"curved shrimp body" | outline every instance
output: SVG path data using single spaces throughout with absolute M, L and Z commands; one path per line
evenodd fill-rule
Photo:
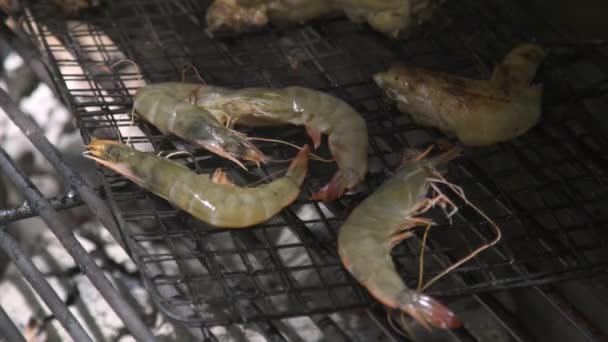
M 397 101 L 399 110 L 410 114 L 416 123 L 437 128 L 446 133 L 453 133 L 466 145 L 490 145 L 520 136 L 537 124 L 541 115 L 542 85 L 530 85 L 537 68 L 544 56 L 544 51 L 537 46 L 529 44 L 514 49 L 495 70 L 491 80 L 471 80 L 443 73 L 429 71 L 403 65 L 395 65 L 386 72 L 374 75 L 375 82 L 386 91 L 389 97 Z
M 183 83 L 175 83 L 171 82 L 148 85 L 137 90 L 134 102 L 134 110 L 144 119 L 157 127 L 162 131 L 172 133 L 236 163 L 243 167 L 238 159 L 249 160 L 257 163 L 262 162 L 267 158 L 244 136 L 225 127 L 206 110 L 191 103 L 192 99 L 200 85 Z
M 437 165 L 455 157 L 454 150 L 434 159 L 420 160 L 403 167 L 357 207 L 353 211 L 341 227 L 338 239 L 338 251 L 345 268 L 368 290 L 373 297 L 388 307 L 406 312 L 425 326 L 431 325 L 441 328 L 453 328 L 459 326 L 459 321 L 449 309 L 430 297 L 408 288 L 396 271 L 390 252 L 393 247 L 404 238 L 411 236 L 410 228 L 423 223 L 422 219 L 416 220 L 416 216 L 424 211 L 426 195 L 429 189 L 428 178 Z
M 368 138 L 366 122 L 359 113 L 345 102 L 331 95 L 304 87 L 288 87 L 280 89 L 258 88 L 246 88 L 237 90 L 212 86 L 208 86 L 198 91 L 197 104 L 207 109 L 219 119 L 228 117 L 234 122 L 245 125 L 292 124 L 305 126 L 316 147 L 321 143 L 321 134 L 327 134 L 330 151 L 337 162 L 338 170 L 328 185 L 314 195 L 313 199 L 328 201 L 341 197 L 345 190 L 353 187 L 363 180 L 367 171 L 367 158 Z
M 159 158 L 153 154 L 141 152 L 115 141 L 101 140 L 94 139 L 88 147 L 90 151 L 88 157 L 130 179 L 144 188 L 165 199 L 199 219 L 217 227 L 238 228 L 250 226 L 268 220 L 294 201 L 298 197 L 308 166 L 308 147 L 304 147 L 291 164 L 285 176 L 268 183 L 253 188 L 241 188 L 229 182 L 221 173 L 216 172 L 213 178 L 195 173 L 183 165 L 166 159 Z

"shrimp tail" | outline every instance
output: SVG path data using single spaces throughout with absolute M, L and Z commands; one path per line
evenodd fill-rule
M 334 200 L 342 196 L 348 187 L 348 184 L 353 184 L 352 178 L 356 177 L 353 172 L 349 172 L 348 170 L 338 170 L 329 183 L 323 187 L 321 189 L 311 196 L 310 200 L 317 201 L 329 201 Z
M 401 309 L 410 315 L 423 326 L 428 329 L 432 326 L 443 329 L 451 329 L 460 327 L 461 323 L 460 321 L 454 313 L 444 305 L 430 297 L 408 289 L 412 294 L 411 300 L 408 300 L 408 304 L 403 305 Z
M 297 155 L 291 163 L 286 174 L 289 177 L 295 180 L 295 181 L 300 186 L 303 182 L 308 170 L 308 165 L 309 155 L 310 149 L 308 145 L 305 145 L 298 153 Z

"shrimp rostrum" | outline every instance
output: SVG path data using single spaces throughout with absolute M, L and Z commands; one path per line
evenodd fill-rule
M 326 201 L 335 199 L 362 181 L 367 171 L 367 158 L 368 138 L 366 122 L 354 108 L 340 99 L 325 93 L 304 87 L 288 87 L 279 89 L 259 88 L 232 89 L 214 86 L 200 85 L 196 91 L 194 100 L 196 104 L 203 107 L 214 115 L 219 120 L 229 120 L 233 123 L 255 126 L 264 125 L 291 124 L 305 126 L 316 147 L 320 145 L 322 133 L 328 135 L 329 149 L 336 161 L 338 170 L 329 183 L 314 195 L 313 199 Z
M 304 147 L 292 162 L 285 176 L 255 187 L 245 188 L 233 185 L 219 169 L 212 177 L 197 174 L 182 164 L 166 159 L 159 158 L 155 154 L 141 152 L 115 141 L 93 139 L 88 148 L 90 152 L 86 156 L 130 179 L 140 186 L 165 199 L 198 219 L 217 227 L 236 228 L 246 227 L 266 221 L 278 213 L 285 207 L 291 204 L 299 196 L 300 188 L 308 169 L 308 146 Z
M 220 123 L 213 115 L 203 108 L 192 103 L 191 99 L 194 95 L 199 85 L 184 83 L 158 83 L 139 88 L 134 98 L 134 109 L 139 116 L 164 132 L 172 133 L 190 142 L 198 145 L 222 157 L 230 160 L 245 168 L 239 159 L 252 161 L 257 163 L 266 161 L 266 157 L 249 141 L 245 135 L 229 129 Z
M 445 133 L 454 133 L 463 144 L 477 146 L 489 145 L 509 140 L 525 133 L 539 122 L 541 111 L 542 85 L 530 85 L 545 54 L 539 46 L 532 44 L 524 44 L 513 49 L 494 70 L 492 77 L 488 80 L 472 80 L 444 73 L 425 70 L 400 64 L 392 66 L 388 71 L 374 75 L 374 79 L 380 88 L 384 89 L 389 97 L 397 101 L 398 110 L 410 114 L 416 123 L 437 128 Z
M 427 328 L 431 326 L 445 329 L 459 327 L 459 321 L 449 309 L 434 299 L 415 290 L 408 288 L 396 270 L 395 265 L 390 254 L 391 249 L 401 241 L 412 236 L 414 227 L 431 225 L 433 221 L 419 216 L 434 206 L 439 206 L 445 209 L 452 203 L 446 196 L 439 192 L 433 182 L 438 173 L 436 168 L 459 155 L 459 150 L 454 148 L 434 158 L 424 159 L 424 154 L 410 161 L 399 169 L 396 173 L 353 210 L 340 229 L 338 240 L 338 251 L 343 264 L 356 280 L 365 287 L 373 297 L 388 307 L 408 314 Z M 432 198 L 427 197 L 430 188 L 436 189 L 437 195 Z

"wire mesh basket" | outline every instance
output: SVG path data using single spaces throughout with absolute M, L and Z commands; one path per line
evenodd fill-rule
M 285 165 L 265 166 L 245 174 L 228 162 L 178 140 L 135 118 L 131 119 L 132 97 L 141 75 L 123 65 L 107 68 L 124 58 L 135 62 L 146 83 L 186 80 L 232 87 L 300 85 L 328 92 L 350 103 L 366 118 L 370 136 L 369 173 L 364 183 L 338 201 L 317 204 L 306 199 L 333 175 L 335 165 L 313 162 L 299 200 L 269 221 L 245 230 L 218 229 L 207 226 L 109 170 L 98 169 L 109 201 L 121 225 L 123 235 L 154 299 L 168 316 L 190 325 L 207 326 L 328 313 L 377 305 L 342 267 L 336 251 L 336 236 L 341 223 L 353 208 L 391 174 L 404 147 L 427 147 L 443 136 L 435 130 L 416 126 L 408 116 L 400 113 L 372 82 L 371 75 L 398 61 L 475 78 L 487 78 L 495 64 L 517 43 L 536 41 L 552 50 L 537 77 L 545 86 L 542 122 L 527 134 L 512 141 L 490 147 L 466 149 L 463 157 L 449 165 L 447 179 L 463 187 L 469 201 L 477 205 L 502 228 L 503 241 L 435 283 L 428 292 L 441 298 L 588 276 L 608 271 L 607 194 L 605 133 L 597 114 L 606 100 L 608 67 L 605 45 L 575 43 L 577 38 L 554 28 L 525 1 L 473 0 L 447 1 L 424 28 L 404 39 L 392 40 L 340 17 L 283 28 L 270 27 L 252 34 L 207 36 L 204 32 L 204 16 L 208 1 L 125 0 L 104 2 L 104 6 L 83 12 L 78 19 L 63 17 L 51 2 L 32 2 L 25 25 L 50 67 L 60 94 L 73 111 L 86 143 L 93 137 L 109 137 L 136 145 L 150 143 L 155 152 L 185 150 L 190 154 L 176 158 L 199 173 L 209 173 L 220 166 L 241 184 L 252 183 L 285 169 Z M 440 224 L 431 230 L 425 254 L 425 279 L 429 279 L 454 261 L 494 238 L 492 227 L 470 208 L 464 205 L 451 223 L 437 215 Z M 398 245 L 393 252 L 400 272 L 412 286 L 416 286 L 421 245 L 419 237 Z M 307 141 L 302 127 L 247 130 L 250 135 L 285 140 L 300 145 Z M 266 141 L 258 145 L 264 153 L 277 159 L 287 159 L 296 154 L 292 148 Z M 123 135 L 132 124 L 141 130 L 138 134 Z M 199 74 L 183 70 L 194 65 Z M 321 148 L 319 154 L 329 157 L 328 150 Z

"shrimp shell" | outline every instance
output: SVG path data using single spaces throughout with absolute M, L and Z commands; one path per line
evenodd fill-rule
M 285 176 L 268 183 L 249 188 L 243 188 L 230 183 L 222 173 L 217 171 L 213 178 L 195 173 L 185 166 L 170 160 L 158 158 L 155 154 L 141 152 L 115 141 L 93 139 L 88 147 L 90 152 L 88 157 L 130 179 L 142 187 L 163 198 L 203 221 L 217 227 L 236 228 L 246 227 L 266 221 L 278 213 L 297 198 L 308 168 L 308 146 L 302 149 L 291 164 Z
M 374 79 L 378 86 L 384 89 L 389 97 L 397 101 L 398 110 L 411 115 L 415 122 L 427 126 L 435 127 L 446 133 L 454 133 L 463 144 L 477 146 L 490 145 L 520 136 L 537 124 L 541 116 L 542 85 L 530 85 L 535 73 L 545 54 L 541 48 L 532 44 L 526 44 L 513 49 L 496 68 L 490 80 L 471 80 L 443 73 L 430 71 L 398 64 L 391 67 L 387 72 L 374 75 Z
M 245 168 L 238 159 L 250 160 L 257 163 L 266 161 L 266 157 L 244 135 L 227 128 L 205 109 L 192 103 L 192 99 L 201 85 L 196 84 L 167 82 L 148 85 L 137 90 L 134 101 L 134 109 L 140 117 L 154 125 L 162 131 L 172 133 L 188 141 L 196 144 L 220 156 L 230 160 Z
M 368 140 L 367 127 L 364 119 L 357 111 L 345 102 L 326 93 L 303 87 L 288 87 L 279 89 L 263 88 L 246 88 L 238 90 L 214 86 L 202 86 L 197 93 L 196 103 L 209 111 L 219 119 L 227 118 L 240 124 L 256 126 L 260 125 L 283 124 L 304 125 L 316 148 L 320 145 L 322 133 L 328 135 L 328 142 L 330 150 L 337 163 L 338 170 L 330 182 L 313 196 L 313 199 L 326 201 L 338 198 L 348 189 L 352 188 L 363 180 L 367 171 L 367 156 Z
M 409 314 L 425 326 L 432 325 L 443 329 L 459 327 L 459 321 L 450 310 L 432 298 L 407 287 L 396 271 L 390 252 L 393 247 L 400 241 L 411 236 L 410 228 L 430 221 L 416 217 L 428 209 L 426 198 L 429 187 L 428 179 L 437 166 L 457 157 L 459 152 L 456 148 L 434 158 L 418 160 L 403 167 L 353 210 L 340 229 L 338 240 L 338 251 L 345 268 L 379 301 L 390 308 L 397 309 Z

